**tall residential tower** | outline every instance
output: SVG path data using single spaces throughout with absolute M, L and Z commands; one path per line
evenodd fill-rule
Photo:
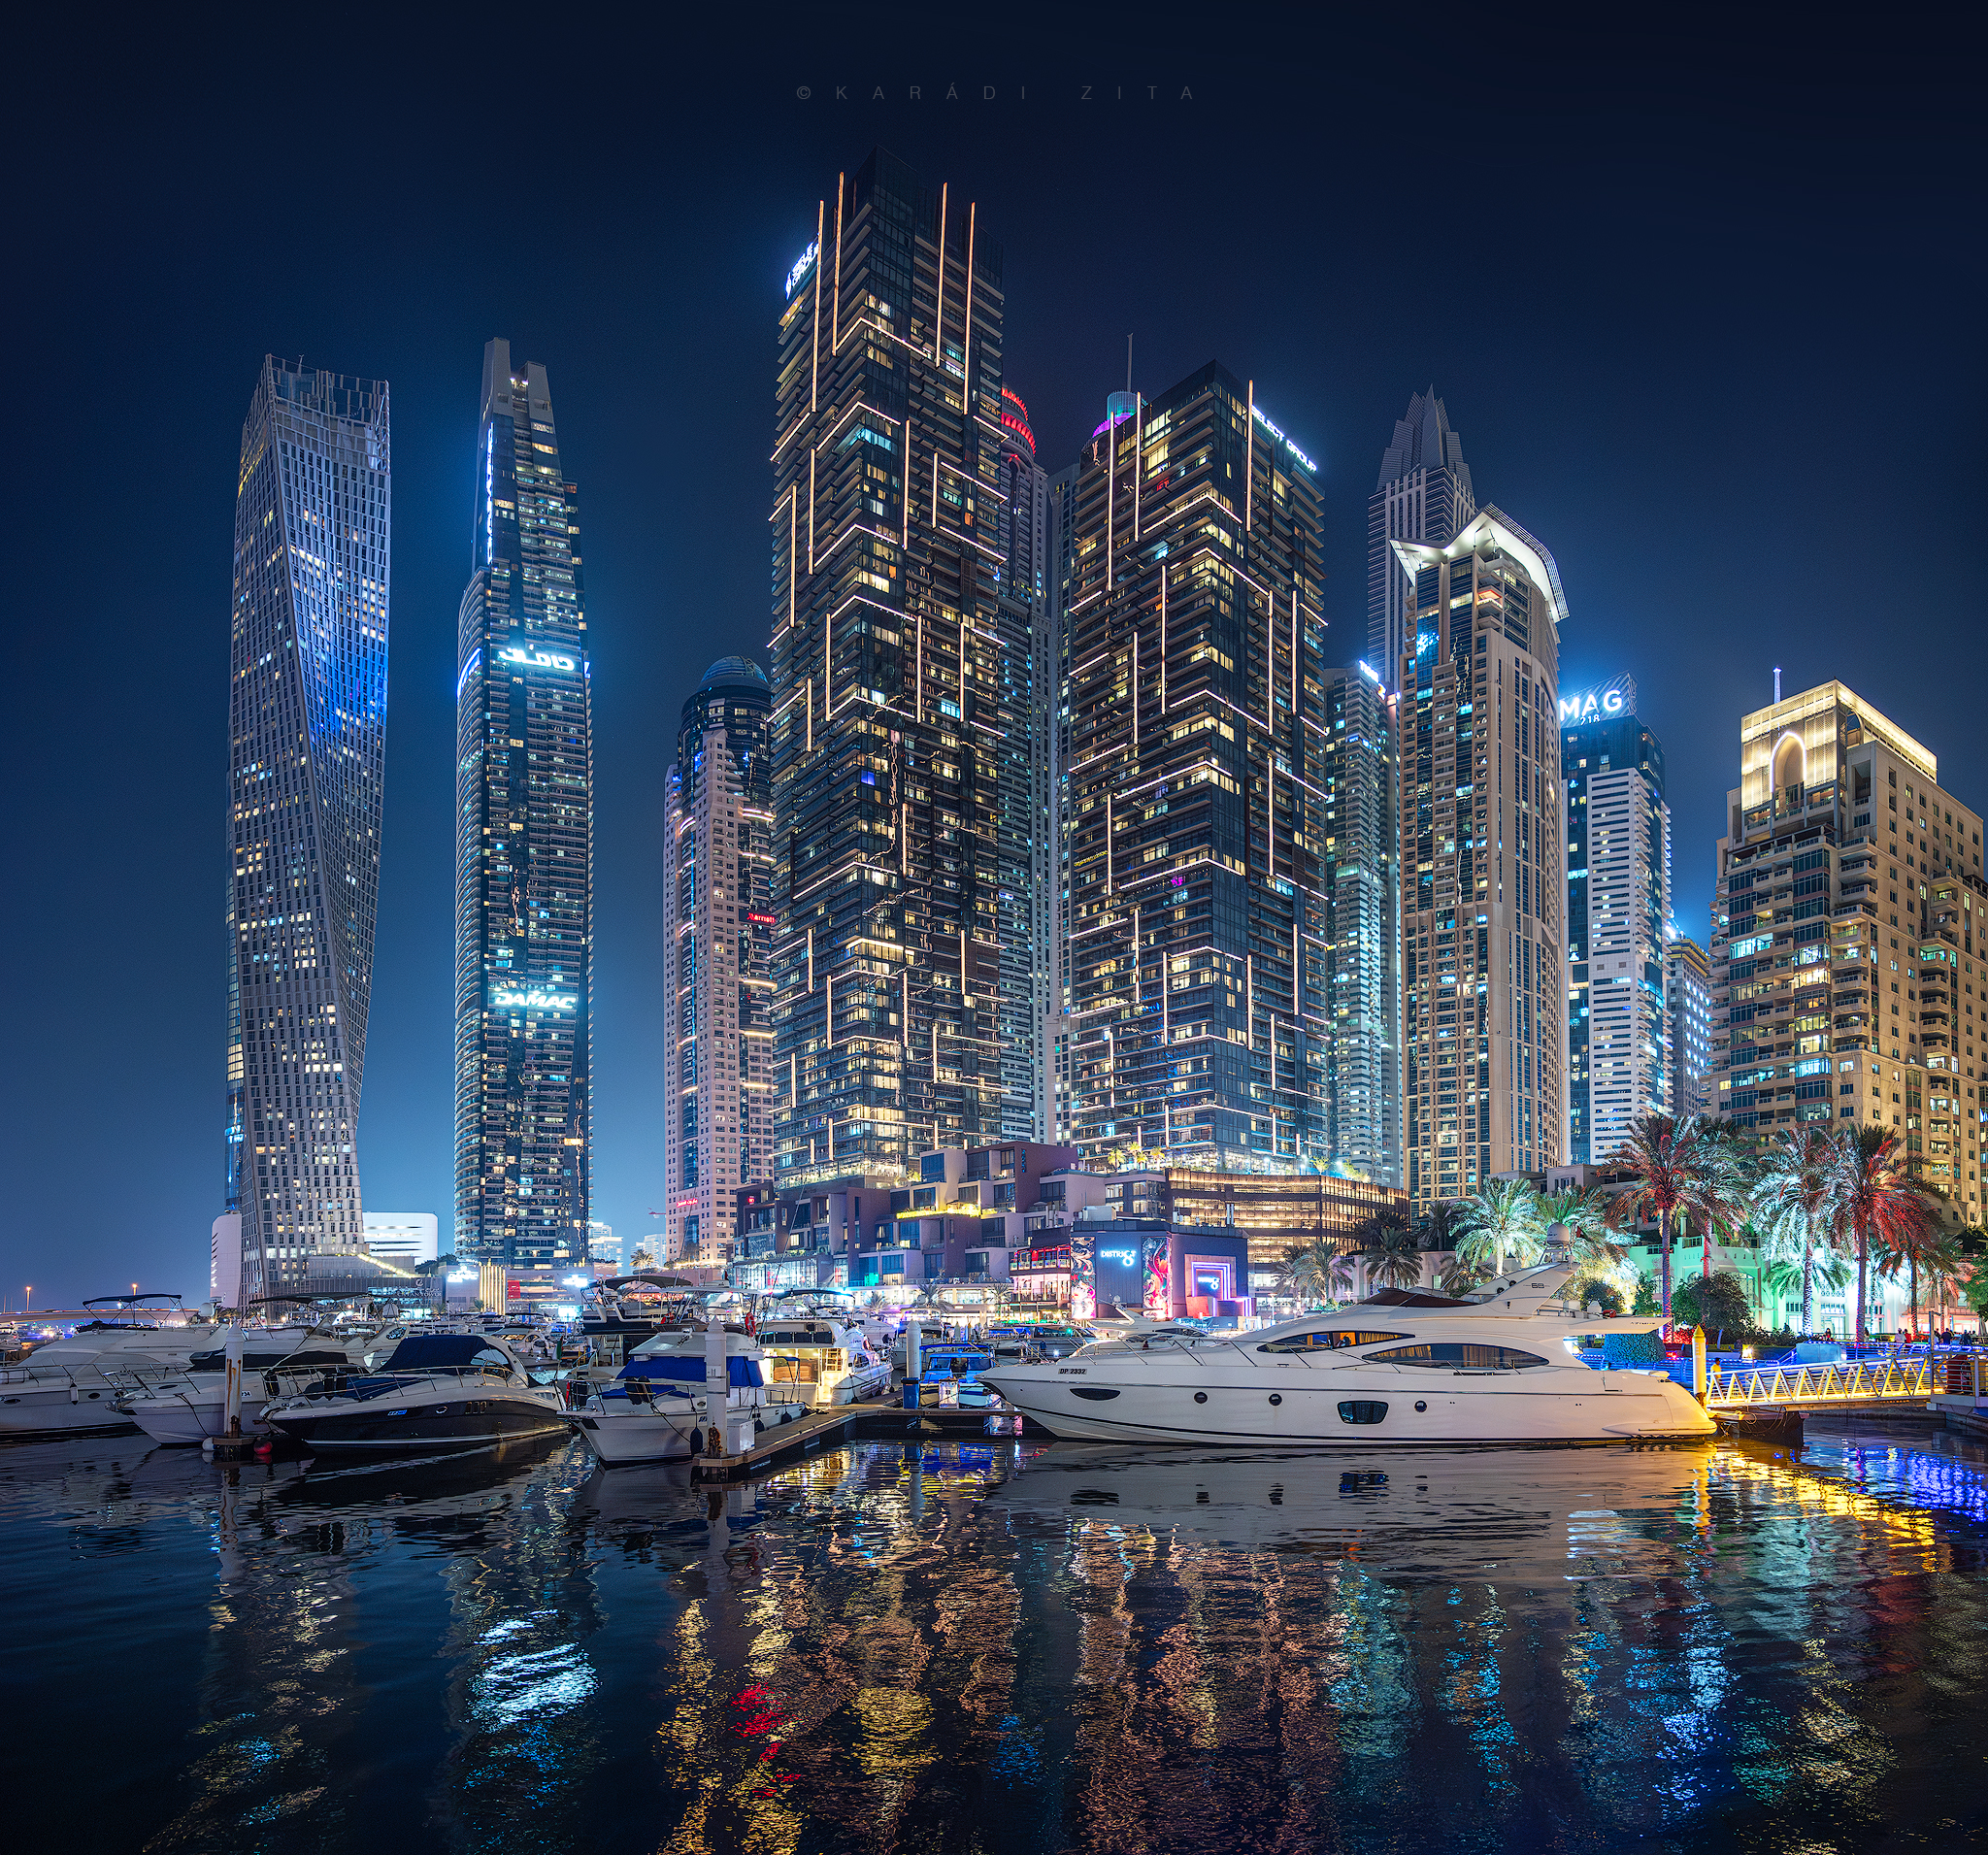
M 508 1267 L 555 1267 L 584 1262 L 589 1216 L 592 778 L 589 678 L 576 486 L 562 469 L 546 368 L 514 365 L 508 342 L 495 338 L 485 348 L 478 442 L 472 574 L 459 609 L 457 655 L 455 1100 L 455 1248 L 462 1257 Z
M 1411 630 L 1399 665 L 1408 1190 L 1415 1211 L 1467 1195 L 1500 1173 L 1541 1173 L 1565 1158 L 1566 977 L 1563 910 L 1565 900 L 1557 687 L 1559 627 L 1568 615 L 1557 568 L 1546 548 L 1498 510 L 1487 506 L 1448 544 L 1391 543 L 1408 575 Z
M 1018 1077 L 1003 1059 L 1002 1027 L 1033 1009 L 1010 941 L 1026 921 L 1027 820 L 1002 812 L 1027 793 L 1028 657 L 1000 603 L 1004 430 L 1002 254 L 969 200 L 925 185 L 905 163 L 878 149 L 817 208 L 814 238 L 792 270 L 776 334 L 771 684 L 775 812 L 776 1176 L 785 1182 L 903 1169 L 924 1151 L 1002 1138 Z
M 1068 777 L 1065 795 L 1070 917 L 1067 1139 L 1092 1160 L 1136 1147 L 1215 1166 L 1290 1170 L 1330 1158 L 1324 1110 L 1329 988 L 1323 882 L 1324 677 L 1319 502 L 1313 462 L 1268 415 L 1248 383 L 1213 361 L 1153 399 L 1115 393 L 1080 460 L 1075 485 L 1067 611 Z
M 231 628 L 227 1211 L 241 1215 L 241 1301 L 299 1287 L 312 1258 L 364 1253 L 356 1149 L 379 880 L 389 586 L 390 454 L 388 386 L 266 358 L 243 431 L 236 513 Z
M 730 1259 L 739 1187 L 769 1176 L 772 1161 L 770 1098 L 773 1068 L 769 961 L 775 927 L 771 890 L 774 843 L 770 770 L 766 745 L 770 696 L 764 674 L 748 659 L 728 656 L 712 665 L 683 707 L 676 756 L 666 783 L 664 968 L 666 1007 L 664 1067 L 666 1224 L 671 1252 L 718 1263 Z
M 1408 647 L 1409 588 L 1391 543 L 1402 540 L 1444 547 L 1460 532 L 1477 511 L 1470 469 L 1463 459 L 1460 439 L 1449 426 L 1443 402 L 1436 397 L 1433 383 L 1426 394 L 1413 394 L 1381 460 L 1376 486 L 1370 497 L 1368 526 L 1368 610 L 1367 663 L 1385 679 Z
M 1649 1111 L 1676 1112 L 1672 1097 L 1665 953 L 1671 914 L 1671 845 L 1662 745 L 1636 714 L 1635 679 L 1626 678 L 1560 700 L 1561 760 L 1566 788 L 1569 1160 L 1601 1166 L 1622 1147 L 1632 1123 Z

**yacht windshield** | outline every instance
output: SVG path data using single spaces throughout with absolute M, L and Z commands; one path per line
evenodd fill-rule
M 1404 1333 L 1327 1329 L 1282 1336 L 1260 1343 L 1256 1350 L 1269 1353 L 1299 1352 L 1321 1349 L 1336 1350 L 1408 1339 Z
M 1442 1368 L 1454 1370 L 1511 1370 L 1546 1366 L 1550 1362 L 1536 1354 L 1508 1346 L 1476 1342 L 1447 1342 L 1406 1345 L 1365 1355 L 1368 1361 L 1405 1366 Z

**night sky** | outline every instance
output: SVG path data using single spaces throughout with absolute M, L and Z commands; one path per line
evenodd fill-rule
M 1627 38 L 1582 15 L 1531 26 L 1421 8 L 1396 37 L 1310 13 L 1155 12 L 1073 39 L 1058 9 L 982 10 L 975 46 L 932 41 L 929 10 L 860 9 L 874 50 L 761 9 L 734 44 L 480 11 L 446 30 L 339 11 L 289 41 L 268 14 L 235 31 L 189 15 L 133 30 L 91 14 L 86 37 L 23 49 L 11 69 L 9 644 L 6 1139 L 0 1287 L 15 1309 L 141 1285 L 206 1294 L 208 1226 L 222 1205 L 227 625 L 240 425 L 265 351 L 391 382 L 394 448 L 391 655 L 383 870 L 359 1152 L 366 1206 L 451 1214 L 451 815 L 455 613 L 468 567 L 480 348 L 493 333 L 549 368 L 565 468 L 579 481 L 597 723 L 596 1213 L 630 1238 L 661 1202 L 660 845 L 663 784 L 681 701 L 713 657 L 766 646 L 773 340 L 785 274 L 812 235 L 816 201 L 878 142 L 970 199 L 1005 253 L 1007 382 L 1027 402 L 1046 468 L 1069 463 L 1126 372 L 1149 394 L 1218 356 L 1321 467 L 1331 618 L 1346 662 L 1364 652 L 1365 497 L 1410 391 L 1437 386 L 1478 489 L 1554 550 L 1569 597 L 1562 689 L 1631 672 L 1669 759 L 1678 928 L 1703 938 L 1740 712 L 1835 675 L 1936 750 L 1949 790 L 1988 806 L 1981 747 L 1983 431 L 1980 44 L 1939 20 L 1836 29 L 1815 12 L 1743 26 L 1671 11 Z

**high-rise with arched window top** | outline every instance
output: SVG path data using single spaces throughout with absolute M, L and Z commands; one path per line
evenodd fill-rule
M 585 1262 L 590 1212 L 591 762 L 590 691 L 577 493 L 562 465 L 545 366 L 514 364 L 508 342 L 496 338 L 485 348 L 478 443 L 472 575 L 459 608 L 456 778 L 455 1250 L 465 1257 L 508 1267 L 555 1267 Z
M 241 1300 L 299 1287 L 313 1258 L 364 1253 L 355 1144 L 365 1053 L 379 874 L 388 616 L 390 448 L 387 386 L 266 358 L 243 432 L 236 515 L 231 626 L 227 1211 L 241 1214 Z
M 683 707 L 675 759 L 666 780 L 664 1138 L 667 1240 L 674 1253 L 712 1262 L 730 1260 L 739 1187 L 768 1177 L 772 1161 L 770 1097 L 774 1071 L 769 962 L 776 922 L 772 910 L 773 816 L 766 739 L 771 697 L 758 665 L 736 655 L 713 662 Z

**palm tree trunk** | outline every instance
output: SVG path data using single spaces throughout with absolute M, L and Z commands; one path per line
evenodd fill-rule
M 1863 1318 L 1863 1297 L 1865 1293 L 1865 1280 L 1871 1272 L 1871 1233 L 1861 1225 L 1857 1225 L 1857 1344 L 1862 1347 L 1866 1322 Z
M 1804 1247 L 1801 1305 L 1801 1338 L 1811 1338 L 1813 1329 L 1815 1255 L 1813 1243 L 1806 1243 Z
M 1668 1325 L 1672 1310 L 1672 1277 L 1671 1236 L 1673 1214 L 1668 1210 L 1659 1217 L 1661 1311 Z
M 1916 1269 L 1916 1257 L 1908 1257 L 1908 1291 L 1909 1305 L 1908 1319 L 1912 1328 L 1916 1330 L 1918 1315 Z

